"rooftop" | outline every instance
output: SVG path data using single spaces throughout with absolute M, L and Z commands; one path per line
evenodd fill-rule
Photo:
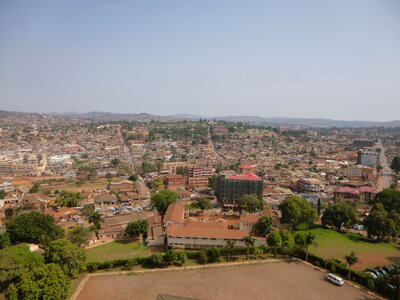
M 225 177 L 226 179 L 237 180 L 251 180 L 255 181 L 262 180 L 261 178 L 256 175 L 252 173 L 248 173 L 246 174 L 234 175 Z

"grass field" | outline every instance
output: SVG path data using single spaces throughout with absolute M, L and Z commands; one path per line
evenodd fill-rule
M 352 233 L 342 234 L 332 230 L 319 228 L 311 230 L 316 236 L 318 245 L 310 247 L 310 252 L 316 255 L 326 258 L 336 258 L 344 261 L 343 257 L 353 251 L 356 253 L 360 260 L 361 261 L 352 267 L 357 270 L 363 270 L 369 267 L 374 267 L 380 265 L 390 264 L 400 261 L 400 246 L 390 243 L 378 243 L 370 242 L 360 235 Z
M 118 240 L 102 245 L 91 248 L 86 250 L 87 258 L 87 262 L 92 262 L 110 260 L 123 258 L 134 257 L 146 256 L 150 255 L 150 251 L 147 247 L 143 246 L 138 242 L 134 242 L 125 240 Z

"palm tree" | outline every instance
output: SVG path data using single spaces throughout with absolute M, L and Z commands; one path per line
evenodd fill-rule
M 349 266 L 348 278 L 350 281 L 351 275 L 351 269 L 352 265 L 353 265 L 359 262 L 359 259 L 354 251 L 353 251 L 348 255 L 347 255 L 344 257 L 346 261 Z
M 247 248 L 247 252 L 246 259 L 247 260 L 249 259 L 249 255 L 250 247 L 253 247 L 255 242 L 255 239 L 250 236 L 246 236 L 248 237 L 244 237 L 244 242 Z
M 305 235 L 305 239 L 306 257 L 306 261 L 308 261 L 309 247 L 309 246 L 314 245 L 312 246 L 317 246 L 316 238 L 314 234 L 310 232 L 309 232 Z
M 227 260 L 228 261 L 232 260 L 231 259 L 231 255 L 236 243 L 236 241 L 234 240 L 228 240 L 226 243 Z

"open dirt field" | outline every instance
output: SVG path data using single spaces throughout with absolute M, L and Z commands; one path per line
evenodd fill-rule
M 200 299 L 294 299 L 298 300 L 307 299 L 359 299 L 365 300 L 374 298 L 363 292 L 346 284 L 340 287 L 334 285 L 326 281 L 323 273 L 299 262 L 274 262 L 237 266 L 229 266 L 179 271 L 167 271 L 128 275 L 106 275 L 90 277 L 77 299 L 81 300 L 88 299 L 104 300 L 113 299 L 149 299 L 154 300 L 158 294 L 163 294 Z

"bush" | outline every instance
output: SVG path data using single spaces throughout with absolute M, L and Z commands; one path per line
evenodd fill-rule
M 209 258 L 208 259 L 207 251 L 205 250 L 203 250 L 199 252 L 198 255 L 197 259 L 198 263 L 202 264 L 206 264 L 207 263 Z
M 219 262 L 220 260 L 220 258 L 221 252 L 219 248 L 211 248 L 207 251 L 208 261 L 210 263 Z
M 153 267 L 155 268 L 160 267 L 164 267 L 164 258 L 162 254 L 156 253 L 157 254 L 152 254 L 146 261 L 145 265 L 149 267 Z

